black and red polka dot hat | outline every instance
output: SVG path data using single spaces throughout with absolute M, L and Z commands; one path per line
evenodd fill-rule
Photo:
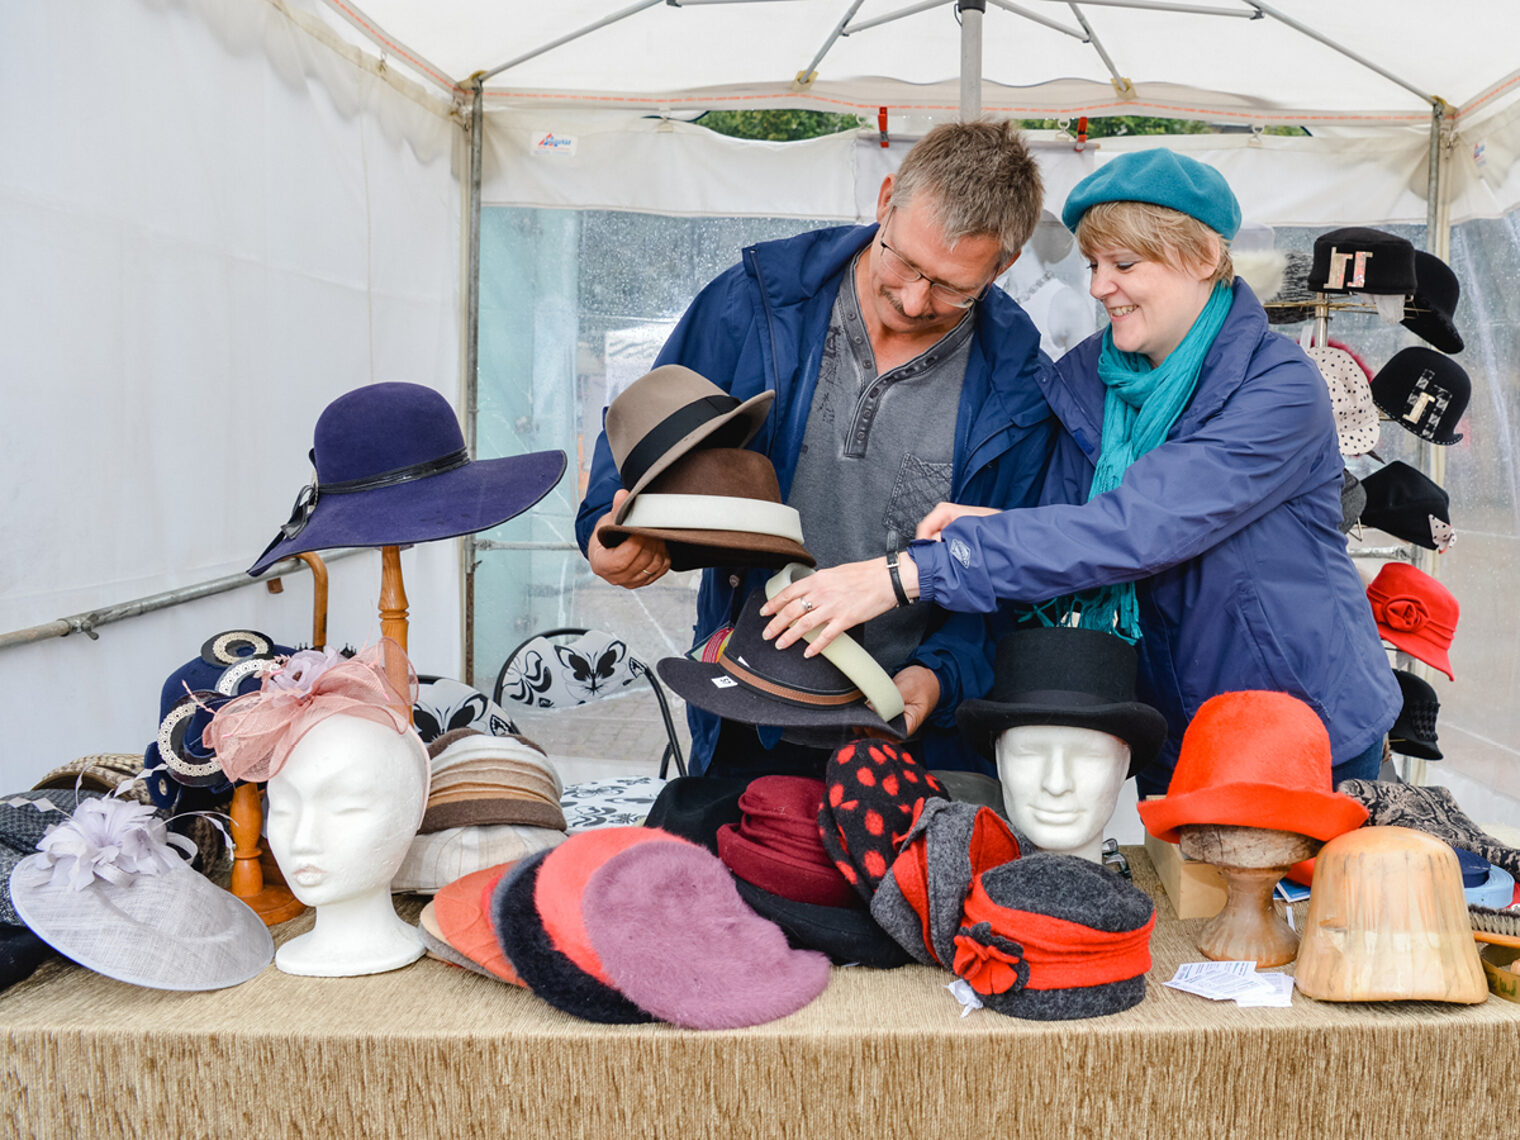
M 859 739 L 838 750 L 829 761 L 824 779 L 828 790 L 817 818 L 823 846 L 844 877 L 868 903 L 896 858 L 898 846 L 907 836 L 929 799 L 951 799 L 938 780 L 902 746 L 875 739 Z

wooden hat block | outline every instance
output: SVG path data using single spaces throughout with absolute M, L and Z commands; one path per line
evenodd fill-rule
M 1326 844 L 1318 856 L 1296 974 L 1298 988 L 1311 997 L 1328 1001 L 1425 1000 L 1474 1004 L 1486 1001 L 1488 990 L 1468 916 L 1459 863 L 1450 846 L 1435 837 L 1411 828 L 1365 827 L 1340 836 Z
M 1210 824 L 1187 824 L 1179 828 L 1179 848 L 1186 857 L 1214 865 L 1225 882 L 1227 895 L 1224 907 L 1200 932 L 1197 945 L 1204 956 L 1217 961 L 1253 961 L 1264 968 L 1291 963 L 1298 952 L 1299 937 L 1273 906 L 1273 890 L 1289 866 L 1314 854 L 1322 841 L 1299 833 L 1234 825 Z

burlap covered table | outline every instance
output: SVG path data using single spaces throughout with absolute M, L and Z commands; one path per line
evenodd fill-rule
M 950 975 L 919 966 L 886 972 L 838 968 L 824 996 L 788 1019 L 747 1030 L 698 1034 L 663 1026 L 605 1027 L 570 1019 L 527 993 L 427 959 L 396 973 L 357 979 L 304 979 L 269 971 L 234 990 L 178 995 L 134 988 L 57 961 L 0 996 L 9 1133 L 48 1136 L 478 1136 L 1093 1137 L 1513 1137 L 1520 1134 L 1514 1060 L 1520 1053 L 1520 1007 L 1494 998 L 1475 1008 L 1419 1003 L 1335 1006 L 1295 995 L 1292 1009 L 1239 1009 L 1160 986 L 1180 962 L 1199 959 L 1191 938 L 1199 923 L 1177 921 L 1142 850 L 1128 851 L 1138 883 L 1159 900 L 1150 987 L 1142 1005 L 1115 1017 L 1070 1023 L 1021 1022 L 981 1010 L 965 1018 L 943 986 Z M 276 932 L 283 939 L 308 928 L 309 916 Z

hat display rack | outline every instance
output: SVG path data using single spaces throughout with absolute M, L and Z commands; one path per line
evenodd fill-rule
M 1403 295 L 1404 320 L 1400 321 L 1432 346 L 1419 352 L 1460 352 L 1464 345 L 1448 310 L 1455 310 L 1459 291 L 1449 267 L 1432 253 L 1415 250 L 1411 243 L 1377 230 L 1354 227 L 1323 233 L 1316 239 L 1313 266 L 1308 275 L 1314 344 L 1329 345 L 1329 323 L 1335 313 L 1381 313 L 1372 296 L 1374 283 L 1364 277 L 1368 265 L 1376 260 L 1371 245 L 1396 255 L 1401 271 L 1406 260 L 1413 289 L 1405 289 L 1406 281 L 1394 281 Z M 1351 549 L 1352 558 L 1406 561 L 1433 577 L 1438 577 L 1437 551 L 1407 539 L 1393 546 L 1364 546 Z M 1417 433 L 1417 469 L 1439 489 L 1445 487 L 1446 448 Z M 1394 652 L 1394 666 L 1426 682 L 1435 670 L 1401 648 Z M 1416 784 L 1424 784 L 1426 759 L 1416 754 L 1403 755 L 1403 779 Z M 1441 295 L 1435 303 L 1420 295 L 1419 270 L 1439 270 Z M 1300 301 L 1268 301 L 1264 307 L 1271 311 L 1282 310 L 1288 319 L 1298 315 L 1287 311 L 1304 308 Z M 1380 420 L 1398 422 L 1385 408 L 1378 408 Z M 1346 237 L 1349 250 L 1339 250 L 1336 239 Z M 1392 752 L 1385 741 L 1384 761 L 1392 759 Z

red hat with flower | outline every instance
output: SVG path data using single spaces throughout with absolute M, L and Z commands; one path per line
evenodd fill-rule
M 1455 680 L 1448 652 L 1454 637 L 1459 616 L 1459 604 L 1449 590 L 1430 575 L 1407 563 L 1393 562 L 1384 565 L 1366 591 L 1381 637 L 1399 649 L 1439 670 Z

